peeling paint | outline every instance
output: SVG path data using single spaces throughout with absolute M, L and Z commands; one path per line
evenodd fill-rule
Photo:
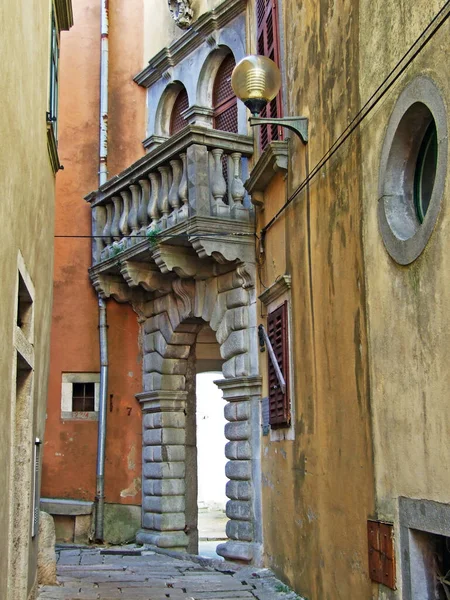
M 120 496 L 123 498 L 129 497 L 133 497 L 139 494 L 141 490 L 141 479 L 140 477 L 136 477 L 128 488 L 126 488 L 120 492 Z

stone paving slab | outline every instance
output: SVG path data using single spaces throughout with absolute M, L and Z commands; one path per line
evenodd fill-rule
M 303 600 L 276 579 L 270 570 L 239 565 L 223 561 L 210 561 L 184 554 L 176 555 L 131 545 L 123 548 L 57 548 L 58 563 L 57 568 L 59 585 L 41 587 L 38 600 L 244 600 Z

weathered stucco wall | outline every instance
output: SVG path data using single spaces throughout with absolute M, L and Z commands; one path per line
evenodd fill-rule
M 276 276 L 284 275 L 281 239 L 284 227 L 286 272 L 292 276 L 291 305 L 291 366 L 294 386 L 291 395 L 295 410 L 295 441 L 271 441 L 269 436 L 263 438 L 262 464 L 265 550 L 268 563 L 301 594 L 313 600 L 334 600 L 338 598 L 371 598 L 372 585 L 368 576 L 366 522 L 374 511 L 373 467 L 370 416 L 364 272 L 361 219 L 360 178 L 361 145 L 356 133 L 309 184 L 267 233 L 266 244 L 273 254 L 267 254 L 263 277 L 265 285 L 272 284 Z M 290 142 L 292 152 L 287 186 L 289 195 L 320 160 L 360 107 L 358 80 L 359 59 L 358 3 L 336 0 L 317 3 L 292 0 L 282 3 L 284 39 L 287 114 L 309 116 L 309 144 L 304 148 L 297 139 Z M 273 185 L 265 194 L 265 209 L 258 221 L 258 228 L 268 222 L 276 207 L 285 200 L 285 194 Z M 267 373 L 262 361 L 262 373 Z
M 0 598 L 8 598 L 7 586 L 21 587 L 22 571 L 8 572 L 8 561 L 12 556 L 12 541 L 8 532 L 13 500 L 10 484 L 11 469 L 19 458 L 19 453 L 12 453 L 11 427 L 14 420 L 16 401 L 16 376 L 14 340 L 18 277 L 18 253 L 22 254 L 25 266 L 35 288 L 34 317 L 34 388 L 32 394 L 32 426 L 29 432 L 29 447 L 36 436 L 43 439 L 47 386 L 50 321 L 52 294 L 51 280 L 53 251 L 54 178 L 47 150 L 46 122 L 45 114 L 48 109 L 48 86 L 51 1 L 30 3 L 27 7 L 20 3 L 3 3 L 0 7 L 0 21 L 2 32 L 0 41 L 2 114 L 0 121 L 0 167 L 2 175 L 2 200 L 0 204 L 0 216 L 3 228 L 0 255 L 0 279 L 2 283 L 0 306 L 0 329 L 3 346 L 0 364 L 1 390 L 2 400 L 0 404 L 0 483 L 1 495 L 0 528 L 3 536 L 2 551 L 0 555 Z M 20 515 L 21 531 L 15 530 L 14 535 L 30 542 L 28 583 L 24 577 L 25 592 L 34 586 L 36 574 L 36 540 L 31 542 L 31 515 L 28 510 Z M 24 469 L 28 472 L 31 481 L 32 464 L 25 459 Z
M 97 421 L 61 420 L 61 377 L 63 372 L 86 373 L 99 372 L 98 323 L 98 301 L 88 277 L 88 269 L 91 264 L 91 241 L 88 237 L 91 233 L 91 211 L 82 196 L 98 186 L 100 21 L 100 3 L 92 0 L 78 0 L 74 3 L 75 27 L 63 37 L 61 67 L 60 128 L 60 158 L 66 169 L 57 176 L 56 232 L 56 243 L 54 278 L 54 310 L 53 314 L 47 438 L 44 451 L 44 467 L 42 495 L 46 497 L 94 500 L 95 488 L 97 440 Z M 141 410 L 134 396 L 141 390 L 141 370 L 137 316 L 128 305 L 119 305 L 110 300 L 108 307 L 109 376 L 105 481 L 106 503 L 141 505 Z M 135 68 L 130 66 L 139 54 L 139 33 L 138 2 L 128 3 L 131 12 L 124 13 L 123 1 L 109 2 L 110 28 L 110 175 L 126 167 L 143 153 L 140 141 L 144 136 L 145 101 L 140 89 L 131 80 Z
M 143 59 L 142 67 L 145 67 L 149 60 L 156 54 L 175 40 L 182 36 L 185 31 L 177 26 L 172 17 L 166 0 L 144 0 L 144 36 Z M 220 4 L 223 0 L 195 0 L 191 3 L 194 13 L 194 20 L 198 19 L 204 13 L 211 10 Z
M 447 22 L 412 63 L 377 108 L 374 118 L 368 119 L 362 129 L 364 234 L 369 328 L 369 347 L 375 456 L 377 507 L 379 517 L 395 523 L 399 578 L 400 551 L 398 521 L 398 496 L 448 502 L 448 442 L 450 431 L 450 411 L 447 400 L 449 384 L 448 357 L 450 341 L 447 322 L 450 294 L 447 278 L 450 243 L 447 233 L 449 225 L 449 181 L 448 174 L 440 212 L 434 231 L 423 253 L 409 266 L 400 266 L 390 257 L 384 247 L 378 226 L 377 211 L 381 152 L 388 122 L 400 93 L 418 75 L 426 75 L 436 84 L 447 107 L 450 96 L 450 83 L 444 66 L 448 60 L 448 43 L 450 26 Z M 360 54 L 360 87 L 361 98 L 364 102 L 415 40 L 443 4 L 436 1 L 415 3 L 379 1 L 375 4 L 364 0 L 361 4 L 361 39 L 367 41 Z M 399 580 L 398 598 L 402 597 L 402 588 Z

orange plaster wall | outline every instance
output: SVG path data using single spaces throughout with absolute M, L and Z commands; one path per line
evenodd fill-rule
M 88 269 L 91 264 L 91 240 L 87 237 L 55 237 L 54 294 L 49 391 L 43 467 L 42 496 L 94 500 L 97 444 L 97 421 L 61 421 L 61 373 L 66 372 L 99 372 L 98 323 L 98 307 L 97 298 L 88 276 Z M 73 4 L 75 24 L 71 31 L 62 35 L 59 118 L 59 157 L 65 169 L 57 175 L 55 236 L 89 236 L 91 232 L 90 210 L 82 196 L 98 187 L 100 32 L 100 2 L 96 0 L 75 0 Z M 136 315 L 128 305 L 119 305 L 111 300 L 108 304 L 109 375 L 105 480 L 106 501 L 140 505 L 141 449 L 141 413 L 135 394 L 141 391 L 141 363 L 138 343 L 139 331 Z M 125 136 L 125 123 L 135 123 L 137 100 L 128 114 L 126 100 L 117 100 L 119 93 L 127 95 L 126 85 L 121 92 L 113 64 L 109 103 L 122 108 L 115 114 L 121 123 L 123 137 L 114 155 L 128 162 L 119 168 L 123 168 L 143 154 L 136 147 L 136 134 L 134 130 Z M 133 19 L 139 32 L 136 6 L 130 15 L 122 13 L 122 18 Z M 134 47 L 129 54 L 122 46 L 121 50 L 129 62 L 136 51 Z M 145 111 L 145 97 L 141 94 L 141 109 L 143 122 Z M 127 39 L 136 44 L 136 37 L 120 36 L 120 43 Z M 121 2 L 110 2 L 110 10 L 113 15 L 115 6 Z M 139 143 L 145 133 L 142 127 Z M 130 72 L 131 80 L 135 70 Z

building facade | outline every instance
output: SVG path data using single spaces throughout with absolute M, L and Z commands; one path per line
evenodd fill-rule
M 94 244 L 90 277 L 96 294 L 108 304 L 109 336 L 119 336 L 121 319 L 127 319 L 127 341 L 110 347 L 110 394 L 126 387 L 126 407 L 139 415 L 134 422 L 108 407 L 106 482 L 117 455 L 124 461 L 131 443 L 141 444 L 142 457 L 120 485 L 139 479 L 142 495 L 138 541 L 176 550 L 197 551 L 195 372 L 221 367 L 223 376 L 217 383 L 226 401 L 227 542 L 217 549 L 223 557 L 269 566 L 300 594 L 311 599 L 444 597 L 448 564 L 448 495 L 446 491 L 448 412 L 445 402 L 447 334 L 444 319 L 447 294 L 445 272 L 448 183 L 448 78 L 442 66 L 448 45 L 449 9 L 437 2 L 404 3 L 333 0 L 316 4 L 295 0 L 158 1 L 134 4 L 125 15 L 121 2 L 109 2 L 111 24 L 122 25 L 120 40 L 135 50 L 110 56 L 110 134 L 109 180 L 97 187 L 93 162 L 89 162 Z M 264 117 L 301 116 L 308 120 L 308 139 L 301 140 L 277 125 L 251 129 L 244 105 L 231 93 L 230 76 L 234 65 L 249 52 L 268 55 L 279 64 L 283 81 L 280 94 L 265 108 Z M 93 351 L 87 363 L 65 361 L 53 372 L 54 438 L 52 452 L 61 452 L 62 428 L 76 427 L 60 420 L 63 385 L 84 382 L 63 379 L 64 373 L 99 372 L 94 337 L 96 300 L 83 275 L 92 323 L 84 342 Z M 54 483 L 64 464 L 51 456 L 48 465 L 48 496 L 81 499 L 76 489 Z M 77 423 L 92 478 L 83 498 L 93 501 L 94 436 L 89 423 Z M 121 503 L 113 479 L 128 468 L 118 460 L 111 476 L 110 503 Z M 61 321 L 54 321 L 54 335 L 63 349 L 64 293 L 61 289 Z M 81 445 L 69 437 L 63 446 L 74 461 Z M 285 381 L 283 386 L 268 352 L 266 333 Z M 93 125 L 89 138 L 93 155 L 98 149 Z M 90 88 L 92 122 L 98 99 Z M 82 323 L 82 312 L 74 314 L 72 327 Z M 84 245 L 82 266 L 87 266 L 89 248 Z M 128 370 L 133 371 L 133 385 L 126 386 Z M 87 46 L 83 61 L 92 63 Z M 129 502 L 140 506 L 139 493 Z M 77 195 L 85 184 L 77 178 Z
M 0 471 L 1 499 L 0 525 L 3 538 L 0 566 L 2 574 L 0 582 L 0 597 L 9 600 L 23 600 L 34 597 L 37 586 L 37 564 L 41 467 L 41 448 L 44 437 L 49 360 L 52 293 L 53 235 L 55 187 L 55 174 L 59 166 L 57 146 L 57 106 L 55 102 L 58 79 L 58 56 L 61 31 L 69 29 L 72 24 L 71 2 L 32 2 L 26 9 L 20 4 L 4 3 L 0 9 L 2 66 L 2 116 L 0 120 L 2 143 L 0 157 L 4 193 L 0 208 L 4 230 L 0 266 L 3 290 L 0 308 L 0 325 L 4 343 L 0 368 L 2 379 Z

